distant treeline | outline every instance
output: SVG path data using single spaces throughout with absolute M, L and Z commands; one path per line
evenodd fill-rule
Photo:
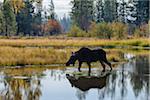
M 69 31 L 69 36 L 75 36 L 79 37 L 86 36 L 90 37 L 94 36 L 102 38 L 125 38 L 125 36 L 130 35 L 148 37 L 149 35 L 149 30 L 148 30 L 150 26 L 148 26 L 149 19 L 149 7 L 150 1 L 148 0 L 72 0 L 71 4 L 72 4 L 71 18 L 73 22 L 73 25 L 70 32 Z
M 65 16 L 61 19 L 57 18 L 57 16 L 55 12 L 55 7 L 53 1 L 54 0 L 50 0 L 48 8 L 43 7 L 43 3 L 41 2 L 44 0 L 5 0 L 2 2 L 0 2 L 0 35 L 7 36 L 41 36 L 54 35 L 62 33 L 68 33 L 69 36 L 74 36 L 81 37 L 83 36 L 90 37 L 109 38 L 107 39 L 116 38 L 121 38 L 129 36 L 127 35 L 133 36 L 144 37 L 148 37 L 149 35 L 149 25 L 148 27 L 149 19 L 149 7 L 150 1 L 148 0 L 71 0 L 71 4 L 72 6 L 70 14 L 70 18 Z

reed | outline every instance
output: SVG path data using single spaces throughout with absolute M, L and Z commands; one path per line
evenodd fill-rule
M 64 63 L 67 58 L 67 54 L 68 55 L 65 51 L 58 50 L 60 49 L 56 50 L 51 48 L 24 48 L 8 47 L 0 47 L 0 65 L 14 66 L 19 65 L 42 65 L 53 64 L 57 64 Z
M 19 47 L 65 47 L 67 46 L 74 47 L 91 46 L 91 47 L 102 46 L 114 48 L 119 46 L 124 47 L 128 47 L 137 46 L 142 48 L 143 47 L 150 47 L 150 39 L 146 38 L 135 39 L 119 40 L 109 40 L 94 38 L 34 38 L 32 39 L 0 39 L 0 46 L 4 46 Z
M 9 66 L 26 65 L 43 65 L 60 64 L 65 64 L 67 60 L 68 60 L 70 56 L 72 51 L 76 51 L 80 49 L 81 48 L 48 48 L 34 47 L 36 48 L 30 47 L 26 47 L 22 48 L 18 47 L 2 46 L 0 48 L 0 66 Z M 125 50 L 115 49 L 105 49 L 107 53 L 107 57 L 109 61 L 114 61 L 114 60 L 119 62 L 120 61 L 124 61 L 123 54 L 129 52 L 124 49 Z M 143 52 L 146 53 L 146 51 Z M 148 50 L 147 53 L 149 53 Z M 137 51 L 136 55 L 138 53 Z M 140 52 L 141 54 L 141 51 Z

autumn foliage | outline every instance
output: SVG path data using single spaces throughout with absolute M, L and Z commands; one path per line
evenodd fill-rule
M 48 21 L 42 24 L 41 29 L 42 27 L 42 32 L 46 35 L 51 35 L 61 33 L 61 27 L 58 21 L 56 20 L 49 19 Z

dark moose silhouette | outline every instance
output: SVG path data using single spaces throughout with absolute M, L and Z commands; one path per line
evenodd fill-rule
M 102 64 L 103 70 L 104 72 L 105 70 L 105 66 L 104 62 L 105 63 L 110 66 L 110 67 L 112 71 L 111 63 L 109 62 L 108 61 L 106 57 L 106 53 L 105 51 L 101 49 L 97 49 L 91 50 L 89 48 L 83 47 L 78 51 L 77 51 L 73 53 L 72 51 L 72 54 L 69 60 L 67 61 L 66 66 L 70 66 L 68 65 L 73 64 L 73 67 L 77 59 L 79 63 L 79 65 L 78 70 L 81 71 L 80 69 L 83 62 L 86 62 L 88 64 L 89 68 L 89 74 L 91 71 L 91 62 L 95 62 L 98 61 Z
M 87 91 L 92 88 L 96 88 L 101 89 L 106 86 L 107 76 L 111 75 L 109 74 L 111 73 L 106 73 L 105 75 L 100 77 L 94 76 L 81 76 L 77 78 L 74 76 L 72 76 L 68 74 L 66 74 L 66 77 L 69 81 L 72 87 L 75 87 L 83 91 Z

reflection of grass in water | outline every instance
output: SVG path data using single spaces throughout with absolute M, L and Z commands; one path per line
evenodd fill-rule
M 65 48 L 61 49 L 47 48 L 42 48 L 38 47 L 34 48 L 23 48 L 13 47 L 9 47 L 3 46 L 5 47 L 0 47 L 0 65 L 3 66 L 8 66 L 25 65 L 40 65 L 57 64 L 62 64 L 66 63 L 66 62 L 69 58 L 71 54 L 71 51 L 76 51 L 80 49 L 78 48 Z M 107 57 L 109 61 L 113 61 L 117 62 L 124 61 L 126 60 L 122 57 L 125 56 L 122 54 L 127 53 L 139 54 L 148 53 L 148 51 L 143 51 L 141 50 L 137 51 L 122 49 L 124 50 L 118 49 L 106 49 L 107 53 Z
M 35 75 L 40 74 L 45 70 L 47 69 L 43 68 L 39 68 L 37 67 L 36 69 L 34 68 L 35 69 L 31 68 L 18 68 L 20 69 L 16 68 L 17 69 L 13 68 L 8 68 L 4 70 L 1 71 L 5 73 L 4 74 L 12 77 L 15 76 L 26 76 L 30 77 Z
M 6 75 L 13 77 L 14 76 L 26 76 L 30 77 L 35 75 L 39 77 L 46 76 L 44 75 L 46 74 L 42 73 L 48 69 L 52 69 L 50 70 L 55 69 L 60 69 L 62 70 L 66 67 L 61 66 L 63 67 L 58 67 L 54 66 L 56 67 L 50 66 L 51 67 L 47 66 L 48 67 L 44 66 L 45 67 L 41 66 L 36 66 L 32 67 L 31 65 L 31 67 L 17 68 L 12 68 L 0 69 L 1 71 L 2 72 Z

